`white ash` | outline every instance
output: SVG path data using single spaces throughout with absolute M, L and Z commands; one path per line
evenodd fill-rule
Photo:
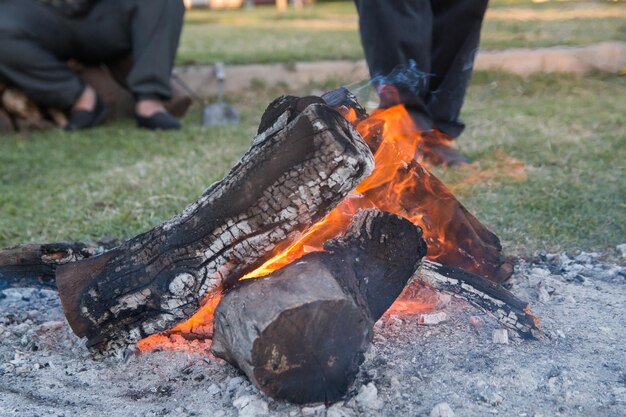
M 430 417 L 455 417 L 455 415 L 452 409 L 448 404 L 444 402 L 445 403 L 440 403 L 435 406 L 432 410 L 430 414 Z
M 447 313 L 442 311 L 435 313 L 426 313 L 418 315 L 418 323 L 425 325 L 436 325 L 443 322 L 447 321 L 448 317 Z
M 255 395 L 246 395 L 240 397 L 233 401 L 233 406 L 238 409 L 238 417 L 259 417 L 268 416 L 268 407 L 267 402 Z
M 501 328 L 493 330 L 492 335 L 492 339 L 493 343 L 498 344 L 508 344 L 509 342 L 508 332 L 507 329 Z
M 434 313 L 445 312 L 448 320 L 432 326 L 419 325 L 418 316 L 385 316 L 375 326 L 374 343 L 358 376 L 345 399 L 335 404 L 294 405 L 268 398 L 258 391 L 241 373 L 221 360 L 182 351 L 153 352 L 120 360 L 111 358 L 96 362 L 67 326 L 56 292 L 50 290 L 23 288 L 5 288 L 0 294 L 0 416 L 9 416 L 192 416 L 233 417 L 252 414 L 282 417 L 317 415 L 329 417 L 383 416 L 461 416 L 474 417 L 490 415 L 517 416 L 593 416 L 626 415 L 626 348 L 623 342 L 623 324 L 626 320 L 626 269 L 621 265 L 605 261 L 597 254 L 582 253 L 572 254 L 539 254 L 533 261 L 520 261 L 516 267 L 512 291 L 530 302 L 546 335 L 543 341 L 526 341 L 509 334 L 509 344 L 496 345 L 492 341 L 492 332 L 501 327 L 497 321 L 455 297 L 442 303 Z
M 327 415 L 326 405 L 319 405 L 319 406 L 315 406 L 311 407 L 306 406 L 302 408 L 302 417 L 326 417 Z
M 361 386 L 356 397 L 355 398 L 356 402 L 362 410 L 363 412 L 367 412 L 367 410 L 379 410 L 383 408 L 384 404 L 382 400 L 378 396 L 378 391 L 375 385 L 370 382 L 369 384 Z

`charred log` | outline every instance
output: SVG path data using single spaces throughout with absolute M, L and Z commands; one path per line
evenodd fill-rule
M 399 191 L 393 205 L 390 205 L 389 193 L 392 183 L 384 183 L 364 191 L 364 195 L 374 203 L 380 210 L 393 211 L 406 217 L 418 219 L 417 224 L 424 229 L 424 233 L 428 246 L 428 258 L 432 260 L 477 274 L 497 283 L 505 282 L 512 275 L 512 265 L 505 260 L 499 238 L 485 226 L 461 204 L 442 182 L 416 161 L 412 161 L 397 171 L 396 182 L 410 185 Z M 441 240 L 441 236 L 445 236 L 445 241 Z
M 28 286 L 37 285 L 51 287 L 56 287 L 55 278 L 56 268 L 61 265 L 74 262 L 100 254 L 114 246 L 116 241 L 111 239 L 105 239 L 94 244 L 89 244 L 81 242 L 67 242 L 43 244 L 26 244 L 0 250 L 0 278 L 9 284 L 16 284 Z
M 383 137 L 385 120 L 376 116 L 368 117 L 352 93 L 343 87 L 323 95 L 322 98 L 355 125 L 374 154 L 376 163 L 381 163 L 386 166 L 381 169 L 382 175 L 378 175 L 378 169 L 357 189 L 378 208 L 414 220 L 423 229 L 428 245 L 428 259 L 457 267 L 485 277 L 492 281 L 502 283 L 512 275 L 512 265 L 505 260 L 499 239 L 461 204 L 443 183 L 414 159 L 414 148 L 404 149 L 393 143 L 383 143 Z M 402 133 L 410 137 L 415 137 L 416 143 L 420 138 L 416 127 Z M 445 235 L 446 243 L 440 239 Z
M 253 383 L 268 395 L 298 403 L 336 400 L 343 396 L 363 360 L 363 355 L 371 341 L 373 324 L 395 300 L 415 271 L 425 251 L 425 244 L 421 236 L 421 230 L 408 221 L 397 216 L 375 210 L 366 210 L 358 213 L 345 236 L 326 243 L 324 252 L 311 253 L 266 277 L 246 280 L 225 294 L 215 312 L 214 327 L 213 352 L 243 370 Z
M 538 338 L 543 334 L 538 326 L 540 321 L 532 312 L 528 303 L 521 300 L 502 286 L 477 275 L 458 268 L 429 261 L 425 261 L 415 277 L 438 291 L 451 294 L 467 301 L 476 307 L 494 316 L 502 324 L 524 338 Z
M 224 179 L 210 186 L 201 197 L 181 214 L 160 226 L 127 241 L 117 248 L 98 256 L 62 266 L 57 271 L 57 285 L 68 321 L 77 336 L 87 337 L 87 345 L 94 350 L 111 354 L 151 334 L 163 331 L 193 314 L 199 307 L 204 296 L 232 285 L 243 275 L 267 260 L 278 243 L 295 239 L 305 228 L 321 218 L 344 198 L 372 169 L 372 155 L 356 131 L 335 111 L 323 104 L 313 104 L 298 112 L 291 108 L 275 116 L 267 128 L 254 139 L 250 149 Z

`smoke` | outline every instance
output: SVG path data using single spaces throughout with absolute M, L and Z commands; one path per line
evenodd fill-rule
M 390 99 L 399 103 L 399 92 L 401 91 L 403 95 L 412 96 L 421 96 L 423 92 L 427 90 L 429 81 L 433 74 L 427 73 L 418 69 L 416 61 L 411 59 L 405 64 L 398 65 L 389 73 L 385 75 L 381 74 L 375 75 L 369 80 L 360 80 L 344 86 L 354 94 L 358 98 L 360 102 L 366 102 L 371 94 L 372 90 L 376 90 L 380 95 L 381 89 L 385 89 L 384 95 L 388 96 L 393 95 L 398 96 L 396 100 Z
M 413 94 L 418 94 L 426 89 L 432 74 L 424 72 L 417 68 L 417 61 L 410 59 L 407 64 L 401 64 L 396 66 L 390 73 L 385 75 L 379 74 L 372 77 L 371 80 L 363 80 L 355 82 L 345 86 L 347 88 L 355 94 L 361 90 L 384 85 L 390 85 L 394 86 L 400 90 Z

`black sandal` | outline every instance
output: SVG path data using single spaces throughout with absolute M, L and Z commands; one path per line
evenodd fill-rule
M 149 117 L 144 117 L 137 115 L 136 116 L 137 123 L 138 127 L 153 130 L 161 129 L 162 130 L 177 130 L 181 128 L 181 124 L 179 120 L 167 111 L 162 111 L 156 113 Z
M 84 110 L 76 110 L 71 112 L 69 118 L 67 126 L 64 128 L 68 131 L 74 131 L 92 128 L 104 121 L 108 112 L 106 107 L 100 96 L 96 94 L 96 103 L 94 109 L 90 111 Z

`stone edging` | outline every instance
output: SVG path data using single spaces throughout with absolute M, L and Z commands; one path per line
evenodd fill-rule
M 475 63 L 475 70 L 500 70 L 524 76 L 536 73 L 545 73 L 560 72 L 582 74 L 594 71 L 617 73 L 626 67 L 626 42 L 613 41 L 600 43 L 584 47 L 556 47 L 533 49 L 522 48 L 499 51 L 479 51 Z M 368 72 L 364 61 L 340 61 L 301 62 L 293 64 L 258 64 L 227 67 L 227 78 L 225 93 L 236 93 L 248 88 L 256 81 L 268 85 L 286 84 L 291 91 L 312 82 L 321 82 L 333 77 L 349 77 L 356 81 L 368 79 Z M 204 65 L 180 66 L 175 69 L 176 74 L 201 96 L 214 96 L 216 90 L 212 66 Z

